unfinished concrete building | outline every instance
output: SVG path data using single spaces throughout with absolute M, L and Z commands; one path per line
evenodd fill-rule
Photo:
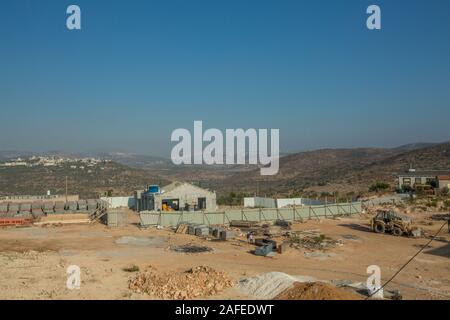
M 216 193 L 199 187 L 192 184 L 180 182 L 174 182 L 162 188 L 156 186 L 152 186 L 143 191 L 136 192 L 135 196 L 136 200 L 136 210 L 139 211 L 201 211 L 214 211 L 217 209 L 216 200 Z

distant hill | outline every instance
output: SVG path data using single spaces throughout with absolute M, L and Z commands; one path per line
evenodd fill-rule
M 410 143 L 412 144 L 407 144 L 393 148 L 394 151 L 400 152 L 404 152 L 416 150 L 437 145 L 437 143 Z
M 153 156 L 130 153 L 116 152 L 106 152 L 104 153 L 97 153 L 87 154 L 92 156 L 104 159 L 108 159 L 127 166 L 138 169 L 165 169 L 173 167 L 171 160 L 166 158 Z
M 158 175 L 143 170 L 135 169 L 113 162 L 101 163 L 92 168 L 87 168 L 81 169 L 79 165 L 75 170 L 69 165 L 64 165 L 61 167 L 47 167 L 43 166 L 29 167 L 0 167 L 0 195 L 35 195 L 46 194 L 48 189 L 54 194 L 65 194 L 65 177 L 68 176 L 68 190 L 69 194 L 78 194 L 83 198 L 95 198 L 109 190 L 113 190 L 113 195 L 130 195 L 132 191 L 141 189 L 148 183 L 155 182 L 168 183 L 168 181 Z
M 0 151 L 0 162 L 8 161 L 13 159 L 17 159 L 19 157 L 28 157 L 32 155 L 32 153 L 31 152 L 27 152 L 10 150 L 6 150 L 4 151 Z
M 371 184 L 378 181 L 385 181 L 394 186 L 396 174 L 408 169 L 411 163 L 416 169 L 450 169 L 450 143 L 426 145 L 422 148 L 415 147 L 387 149 L 371 148 L 345 149 L 327 149 L 297 153 L 280 158 L 280 170 L 278 175 L 265 177 L 260 175 L 259 169 L 231 175 L 223 179 L 209 181 L 209 186 L 220 191 L 250 192 L 254 193 L 258 190 L 260 194 L 279 195 L 294 195 L 304 193 L 338 192 L 341 194 L 366 192 Z
M 350 182 L 345 179 L 350 172 L 358 172 L 375 162 L 378 162 L 393 156 L 397 153 L 389 149 L 369 148 L 359 148 L 357 149 L 325 149 L 313 151 L 303 152 L 286 156 L 280 159 L 280 169 L 278 174 L 274 176 L 261 176 L 259 170 L 255 170 L 230 177 L 220 182 L 223 187 L 232 186 L 235 191 L 242 191 L 251 186 L 251 191 L 255 192 L 257 188 L 261 194 L 280 195 L 293 195 L 302 193 L 312 187 L 324 187 L 330 184 L 338 181 L 344 186 Z
M 364 168 L 364 172 L 360 173 L 365 177 L 375 177 L 387 179 L 396 173 L 406 171 L 411 165 L 417 170 L 421 170 L 430 169 L 434 170 L 439 169 L 450 169 L 450 142 L 438 144 L 423 148 L 399 153 L 378 162 L 373 163 Z
M 65 193 L 65 175 L 69 180 L 69 193 L 79 193 L 82 197 L 93 197 L 112 189 L 115 195 L 127 195 L 147 184 L 157 183 L 164 184 L 176 180 L 186 181 L 217 191 L 220 195 L 232 192 L 245 192 L 251 194 L 258 192 L 260 195 L 289 196 L 327 192 L 337 192 L 341 195 L 366 192 L 371 184 L 378 181 L 384 181 L 394 186 L 396 173 L 407 170 L 411 164 L 417 169 L 450 169 L 450 142 L 438 144 L 412 144 L 390 149 L 384 148 L 326 149 L 289 154 L 280 158 L 280 170 L 276 176 L 260 176 L 260 170 L 255 166 L 193 166 L 175 166 L 167 159 L 155 157 L 121 153 L 89 154 L 93 156 L 114 160 L 103 165 L 97 165 L 94 170 L 71 169 L 69 165 L 61 167 L 0 167 L 0 195 L 21 194 L 43 194 L 48 190 L 57 193 Z

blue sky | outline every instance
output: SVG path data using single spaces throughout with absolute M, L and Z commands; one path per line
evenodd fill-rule
M 193 128 L 193 120 L 203 120 L 204 128 L 280 128 L 281 151 L 286 152 L 327 147 L 392 146 L 413 142 L 436 142 L 450 140 L 450 0 L 413 1 L 333 0 L 327 1 L 209 0 L 113 1 L 91 0 L 1 0 L 0 8 L 0 150 L 124 151 L 167 156 L 171 150 L 170 135 L 175 128 Z M 366 7 L 377 3 L 382 9 L 382 31 L 370 31 L 365 27 Z M 80 5 L 82 13 L 82 31 L 69 31 L 66 27 L 66 7 L 71 4 Z

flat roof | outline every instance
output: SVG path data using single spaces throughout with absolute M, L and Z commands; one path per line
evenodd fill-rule
M 419 170 L 417 171 L 406 172 L 400 173 L 397 175 L 400 177 L 428 177 L 445 176 L 450 175 L 450 170 Z

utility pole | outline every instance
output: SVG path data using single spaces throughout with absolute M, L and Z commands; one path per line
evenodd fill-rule
M 67 205 L 68 199 L 68 178 L 66 175 L 65 180 L 65 201 Z

